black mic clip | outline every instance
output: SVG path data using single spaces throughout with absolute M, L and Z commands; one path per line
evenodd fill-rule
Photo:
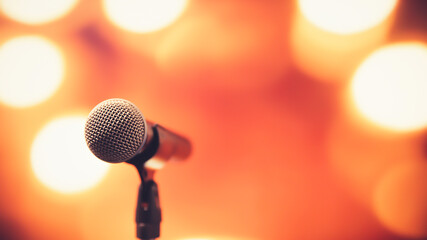
M 154 170 L 145 168 L 144 164 L 152 157 L 155 155 L 159 146 L 159 135 L 155 125 L 153 128 L 153 138 L 147 147 L 147 151 L 142 154 L 140 154 L 128 161 L 128 163 L 134 165 L 137 169 L 141 179 L 141 183 L 139 187 L 136 211 L 136 215 L 137 237 L 142 240 L 151 240 L 159 237 L 160 233 L 161 211 L 159 199 L 158 188 L 156 183 L 153 178 Z
M 146 240 L 154 239 L 159 237 L 160 235 L 161 210 L 160 208 L 158 192 L 157 185 L 153 180 L 149 180 L 149 181 L 141 183 L 139 188 L 137 205 L 136 212 L 137 236 L 139 239 Z

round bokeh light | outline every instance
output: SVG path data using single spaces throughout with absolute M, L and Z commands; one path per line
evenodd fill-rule
M 83 132 L 86 120 L 86 116 L 70 116 L 56 119 L 48 123 L 38 134 L 33 143 L 31 151 L 31 162 L 32 168 L 37 178 L 47 187 L 61 193 L 74 193 L 83 191 L 93 187 L 105 176 L 110 165 L 98 159 L 91 153 L 86 144 Z
M 159 30 L 167 26 L 176 20 L 186 8 L 188 0 L 103 0 L 103 9 L 108 19 L 117 26 L 128 31 L 138 33 L 145 33 Z
M 375 3 L 370 0 L 325 0 L 321 1 L 317 0 L 299 0 L 298 3 L 302 14 L 314 25 L 321 29 L 338 34 L 352 34 L 369 29 L 381 23 L 390 15 L 397 5 L 397 0 L 376 0 Z
M 7 105 L 14 107 L 27 107 L 35 105 L 42 102 L 54 94 L 59 87 L 64 77 L 65 67 L 64 59 L 60 50 L 50 41 L 44 38 L 37 36 L 22 36 L 11 39 L 3 44 L 0 48 L 0 101 Z
M 73 9 L 78 2 L 78 0 L 14 0 L 0 0 L 0 8 L 5 15 L 10 18 L 14 20 L 22 23 L 29 24 L 33 25 L 42 24 L 56 20 L 64 16 Z
M 415 42 L 410 42 L 386 46 L 372 53 L 359 67 L 354 75 L 350 88 L 352 101 L 363 116 L 372 122 L 382 127 L 396 131 L 411 131 L 420 129 L 427 126 L 427 109 L 424 105 L 427 100 L 427 49 L 426 45 Z
M 427 178 L 427 162 L 405 162 L 407 163 L 397 165 L 391 169 L 381 180 L 378 184 L 375 192 L 374 203 L 374 209 L 379 219 L 387 228 L 396 233 L 405 236 L 419 239 L 423 239 L 427 237 L 427 189 L 425 185 Z

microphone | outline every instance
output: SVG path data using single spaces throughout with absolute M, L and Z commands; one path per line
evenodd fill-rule
M 184 160 L 190 155 L 191 149 L 191 143 L 185 138 L 156 124 L 146 121 L 139 109 L 132 103 L 123 99 L 115 98 L 106 100 L 98 104 L 90 113 L 85 126 L 85 137 L 88 147 L 95 156 L 104 161 L 111 163 L 127 162 L 135 165 L 136 164 L 143 163 L 145 168 L 156 170 L 161 169 L 167 161 L 174 160 Z
M 126 100 L 116 98 L 103 101 L 96 106 L 90 113 L 87 121 L 85 125 L 85 136 L 86 142 L 89 148 L 95 156 L 104 161 L 111 163 L 127 162 L 135 166 L 141 178 L 141 184 L 138 191 L 138 196 L 136 212 L 137 237 L 144 240 L 151 240 L 160 236 L 160 223 L 162 219 L 158 193 L 158 188 L 153 178 L 155 170 L 161 169 L 168 160 L 184 160 L 190 155 L 191 149 L 190 142 L 185 138 L 156 124 L 146 121 L 139 109 L 132 103 Z

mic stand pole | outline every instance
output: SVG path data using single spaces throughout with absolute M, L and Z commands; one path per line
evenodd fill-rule
M 139 173 L 141 178 L 141 183 L 139 187 L 137 204 L 136 211 L 137 237 L 142 240 L 152 240 L 157 238 L 160 236 L 160 232 L 161 212 L 157 185 L 153 178 L 154 171 L 150 171 L 146 169 L 137 167 Z
M 154 170 L 152 170 L 145 168 L 145 162 L 152 158 L 156 153 L 159 147 L 159 136 L 156 128 L 152 128 L 153 133 L 152 138 L 147 147 L 147 151 L 126 162 L 135 166 L 138 171 L 141 181 L 138 192 L 136 213 L 137 237 L 142 240 L 154 240 L 160 236 L 160 232 L 161 212 L 157 185 L 153 178 Z

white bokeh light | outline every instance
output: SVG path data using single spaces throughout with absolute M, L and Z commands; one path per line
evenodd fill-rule
M 0 0 L 0 8 L 5 15 L 14 20 L 20 22 L 33 25 L 46 23 L 61 18 L 74 8 L 78 1 L 79 0 Z
M 33 143 L 31 151 L 31 162 L 32 168 L 38 180 L 51 189 L 63 193 L 74 193 L 83 191 L 93 187 L 105 176 L 109 167 L 109 164 L 98 159 L 92 154 L 86 145 L 84 134 L 84 128 L 86 120 L 86 116 L 72 116 L 70 117 L 64 117 L 56 119 L 48 123 L 38 134 Z
M 186 8 L 188 0 L 103 0 L 103 9 L 109 20 L 119 27 L 128 31 L 139 33 L 145 33 L 159 30 L 167 26 L 176 20 Z
M 362 115 L 377 125 L 396 131 L 410 131 L 420 129 L 427 126 L 427 109 L 425 105 L 427 101 L 427 46 L 421 43 L 413 42 L 386 46 L 374 52 L 360 65 L 355 74 L 352 82 L 350 86 L 351 96 L 353 102 Z
M 298 0 L 300 10 L 305 17 L 314 25 L 326 31 L 341 34 L 351 34 L 363 31 L 373 27 L 381 23 L 390 15 L 397 5 L 397 0 L 327 0 Z
M 35 105 L 45 100 L 55 93 L 59 87 L 64 77 L 65 67 L 64 59 L 60 50 L 50 41 L 44 38 L 36 36 L 24 36 L 11 39 L 5 43 L 0 48 L 0 101 L 7 105 L 14 107 L 26 107 Z

